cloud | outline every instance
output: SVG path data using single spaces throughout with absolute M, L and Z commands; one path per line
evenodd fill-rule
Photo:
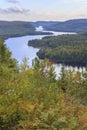
M 21 1 L 19 0 L 6 0 L 7 2 L 12 3 L 19 3 Z
M 0 13 L 5 14 L 27 14 L 31 11 L 28 9 L 26 9 L 19 6 L 13 6 L 15 7 L 11 7 L 4 9 L 0 8 Z

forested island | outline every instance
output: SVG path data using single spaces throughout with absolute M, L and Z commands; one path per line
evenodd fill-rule
M 42 61 L 40 61 L 36 58 L 34 59 L 32 63 L 32 67 L 30 68 L 28 64 L 28 59 L 24 58 L 20 66 L 18 65 L 16 60 L 12 58 L 11 52 L 8 49 L 4 43 L 2 39 L 0 39 L 0 129 L 3 130 L 57 130 L 86 130 L 87 128 L 87 69 L 86 69 L 82 72 L 80 72 L 72 70 L 65 70 L 64 66 L 63 66 L 60 74 L 60 78 L 56 79 L 56 75 L 53 67 L 49 60 L 46 59 Z M 83 44 L 82 48 L 86 47 L 86 44 Z M 83 40 L 83 37 L 80 37 L 80 40 Z M 42 39 L 47 41 L 47 38 Z M 54 40 L 54 38 L 59 38 L 57 37 L 53 37 Z M 62 35 L 61 37 L 58 37 L 61 39 Z M 68 36 L 64 36 L 65 38 Z M 60 45 L 61 47 L 61 43 L 60 41 Z M 74 39 L 75 41 L 75 36 Z M 76 39 L 77 41 L 77 36 Z M 56 42 L 55 45 L 56 47 Z
M 83 33 L 73 34 L 69 34 L 57 36 L 54 36 L 50 37 L 52 36 L 45 37 L 42 39 L 29 41 L 28 43 L 29 47 L 30 45 L 37 48 L 40 48 L 39 52 L 37 54 L 40 59 L 42 59 L 47 58 L 55 63 L 63 63 L 67 65 L 71 65 L 76 66 L 74 65 L 81 66 L 85 66 L 87 63 L 87 32 L 81 32 Z

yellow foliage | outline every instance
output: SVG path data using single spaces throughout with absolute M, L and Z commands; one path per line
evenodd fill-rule
M 81 110 L 81 114 L 80 112 L 78 116 L 79 116 L 79 124 L 82 129 L 82 130 L 86 128 L 87 130 L 87 107 L 85 106 L 83 106 Z
M 34 70 L 32 69 L 27 70 L 29 71 L 29 73 L 33 75 L 34 74 Z

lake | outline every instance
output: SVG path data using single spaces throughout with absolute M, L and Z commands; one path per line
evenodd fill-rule
M 37 48 L 33 48 L 35 47 L 28 46 L 28 42 L 29 40 L 40 39 L 48 35 L 33 35 L 31 36 L 24 36 L 20 37 L 10 38 L 6 40 L 5 41 L 6 46 L 7 46 L 12 53 L 12 57 L 16 59 L 17 59 L 18 63 L 21 64 L 23 58 L 25 57 L 29 58 L 29 65 L 31 68 L 32 64 L 32 60 L 36 57 L 37 57 L 36 53 L 40 50 Z M 54 67 L 55 65 L 55 70 L 57 74 L 58 77 L 61 69 L 61 67 L 63 65 L 60 64 L 55 64 Z M 55 35 L 69 34 L 73 34 L 72 33 L 62 32 L 56 32 L 50 31 L 48 32 L 52 32 L 54 36 Z M 73 67 L 70 67 L 66 66 L 66 69 L 70 68 L 74 68 Z M 75 68 L 77 71 L 78 69 L 76 66 Z M 80 69 L 81 71 L 81 68 L 79 68 Z
M 5 43 L 9 49 L 12 53 L 12 57 L 16 59 L 17 59 L 17 60 L 19 63 L 19 65 L 24 57 L 30 58 L 29 59 L 29 63 L 30 67 L 32 64 L 32 60 L 36 57 L 37 57 L 36 53 L 40 50 L 39 49 L 29 46 L 28 45 L 28 41 L 31 40 L 35 39 L 39 39 L 45 36 L 41 35 L 43 36 L 39 35 L 41 36 L 37 35 L 33 35 L 35 36 L 27 36 L 12 38 L 10 38 L 5 41 Z

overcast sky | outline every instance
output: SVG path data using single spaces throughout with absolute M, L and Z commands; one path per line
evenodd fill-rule
M 67 20 L 72 19 L 87 18 L 87 0 L 0 0 L 0 20 L 9 20 L 7 21 L 12 20 L 10 21 L 14 20 L 18 20 L 29 21 L 46 20 L 46 21 L 50 20 L 55 21 L 53 20 L 63 21 Z

